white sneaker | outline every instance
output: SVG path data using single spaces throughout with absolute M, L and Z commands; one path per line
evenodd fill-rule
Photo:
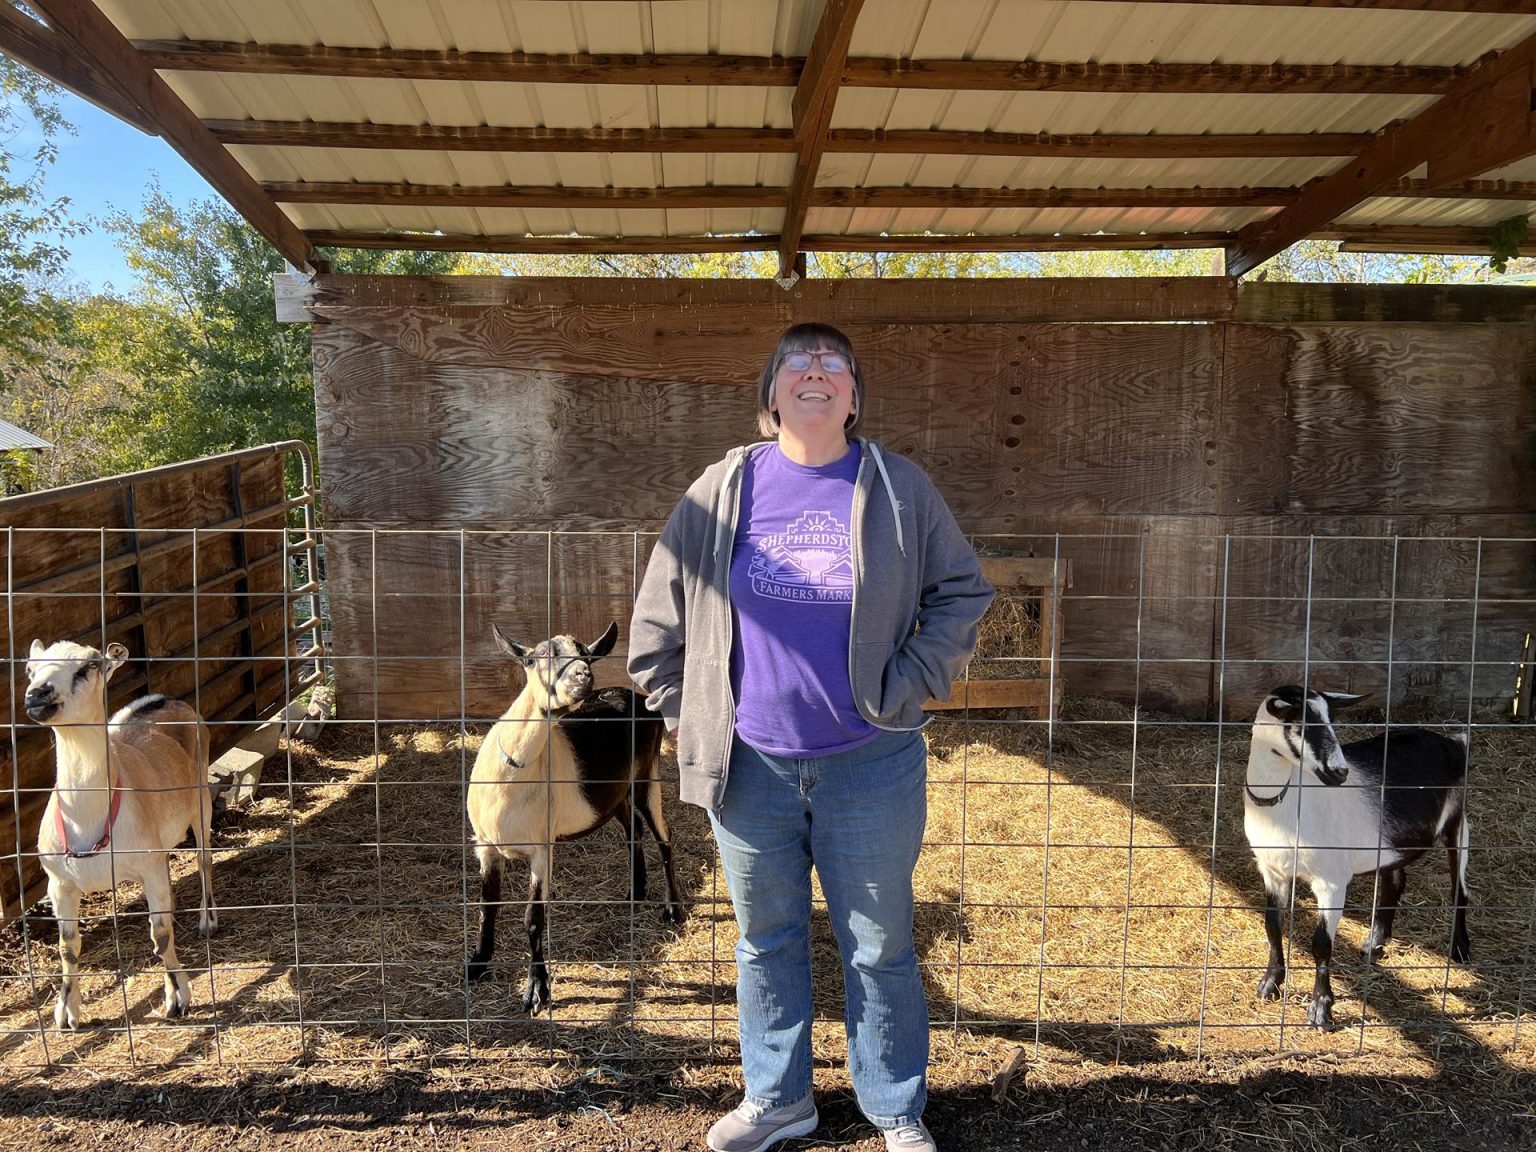
M 920 1120 L 914 1124 L 883 1130 L 887 1152 L 937 1152 L 937 1146 L 931 1134 L 924 1124 Z
M 760 1152 L 781 1141 L 807 1135 L 818 1127 L 819 1119 L 812 1096 L 808 1095 L 799 1101 L 769 1109 L 745 1101 L 733 1111 L 725 1115 L 712 1126 L 707 1136 L 708 1147 L 715 1152 Z M 910 1146 L 920 1151 L 924 1145 Z

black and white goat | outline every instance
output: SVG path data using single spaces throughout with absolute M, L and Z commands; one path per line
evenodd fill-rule
M 1266 887 L 1265 923 L 1270 947 L 1269 963 L 1257 989 L 1261 999 L 1275 999 L 1285 978 L 1282 917 L 1297 879 L 1309 882 L 1320 916 L 1311 944 L 1317 972 L 1307 1021 L 1318 1028 L 1331 1028 L 1333 995 L 1329 973 L 1334 940 L 1351 878 L 1375 874 L 1379 879 L 1365 956 L 1373 959 L 1391 937 L 1393 922 L 1406 885 L 1405 867 L 1436 846 L 1447 849 L 1454 912 L 1450 956 L 1459 963 L 1470 956 L 1466 925 L 1468 824 L 1464 808 L 1467 755 L 1466 738 L 1451 738 L 1419 728 L 1391 728 L 1381 736 L 1340 745 L 1332 725 L 1332 713 L 1366 698 L 1344 693 L 1308 691 L 1291 684 L 1274 689 L 1258 708 L 1245 780 L 1245 831 Z
M 531 1014 L 550 1003 L 549 979 L 543 946 L 554 842 L 581 838 L 615 819 L 630 840 L 632 900 L 644 901 L 647 875 L 636 813 L 658 842 L 668 889 L 662 919 L 673 924 L 681 921 L 681 903 L 675 878 L 669 834 L 660 799 L 659 752 L 664 724 L 630 688 L 612 688 L 594 692 L 591 663 L 612 651 L 619 631 L 616 622 L 589 648 L 568 635 L 555 636 L 530 649 L 510 640 L 492 625 L 498 647 L 525 667 L 527 685 L 487 735 L 477 756 L 468 788 L 467 806 L 482 878 L 479 944 L 466 965 L 471 981 L 485 975 L 492 953 L 504 862 L 522 858 L 530 862 L 529 894 L 525 917 L 531 963 L 522 1003 Z
M 104 652 L 64 640 L 45 647 L 34 639 L 26 667 L 28 682 L 23 704 L 30 718 L 53 729 L 57 756 L 56 783 L 45 808 L 38 834 L 38 851 L 58 925 L 63 984 L 55 1008 L 55 1023 L 60 1030 L 79 1027 L 79 913 L 82 894 L 109 890 L 128 879 L 144 887 L 152 945 L 165 968 L 164 1015 L 181 1016 L 191 1004 L 188 980 L 177 959 L 174 938 L 174 906 L 167 854 L 194 830 L 202 889 L 200 933 L 207 937 L 218 925 L 212 894 L 212 855 L 209 847 L 212 806 L 208 785 L 209 730 L 192 707 L 157 694 L 142 697 L 106 717 L 106 683 L 129 656 L 122 644 L 109 644 Z

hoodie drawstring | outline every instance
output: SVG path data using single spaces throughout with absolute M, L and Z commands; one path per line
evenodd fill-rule
M 884 485 L 892 512 L 899 551 L 905 556 L 904 536 L 900 513 L 900 507 L 880 449 L 874 442 L 868 441 L 868 445 L 875 463 Z

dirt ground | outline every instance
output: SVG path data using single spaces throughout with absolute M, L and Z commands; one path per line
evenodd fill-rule
M 132 1148 L 140 1152 L 222 1150 L 527 1149 L 609 1152 L 704 1152 L 704 1133 L 718 1110 L 735 1103 L 730 1071 L 723 1068 L 586 1069 L 551 1066 L 533 1083 L 483 1065 L 339 1073 L 333 1069 L 300 1069 L 230 1075 L 207 1069 L 191 1077 L 134 1073 L 107 1077 L 73 1070 L 4 1081 L 0 1101 L 0 1140 L 9 1148 Z M 1172 1064 L 1143 1068 L 1027 1062 L 1000 1101 L 989 1083 L 936 1079 L 927 1117 L 941 1148 L 958 1152 L 1037 1148 L 1041 1152 L 1287 1149 L 1310 1152 L 1381 1148 L 1402 1152 L 1516 1152 L 1536 1147 L 1536 1082 L 1527 1074 L 1480 1068 L 1404 1070 L 1375 1058 L 1288 1058 L 1231 1066 Z M 810 1139 L 782 1144 L 784 1149 L 831 1148 L 875 1152 L 882 1146 L 843 1086 L 820 1091 L 822 1125 Z M 841 1079 L 828 1068 L 818 1071 L 818 1085 Z

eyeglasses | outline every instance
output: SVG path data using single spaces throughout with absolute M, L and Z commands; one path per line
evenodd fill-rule
M 814 362 L 818 362 L 823 370 L 829 374 L 840 375 L 851 372 L 851 363 L 850 358 L 840 353 L 832 352 L 815 353 L 798 351 L 788 353 L 781 358 L 780 365 L 789 368 L 792 372 L 801 373 L 807 371 Z

